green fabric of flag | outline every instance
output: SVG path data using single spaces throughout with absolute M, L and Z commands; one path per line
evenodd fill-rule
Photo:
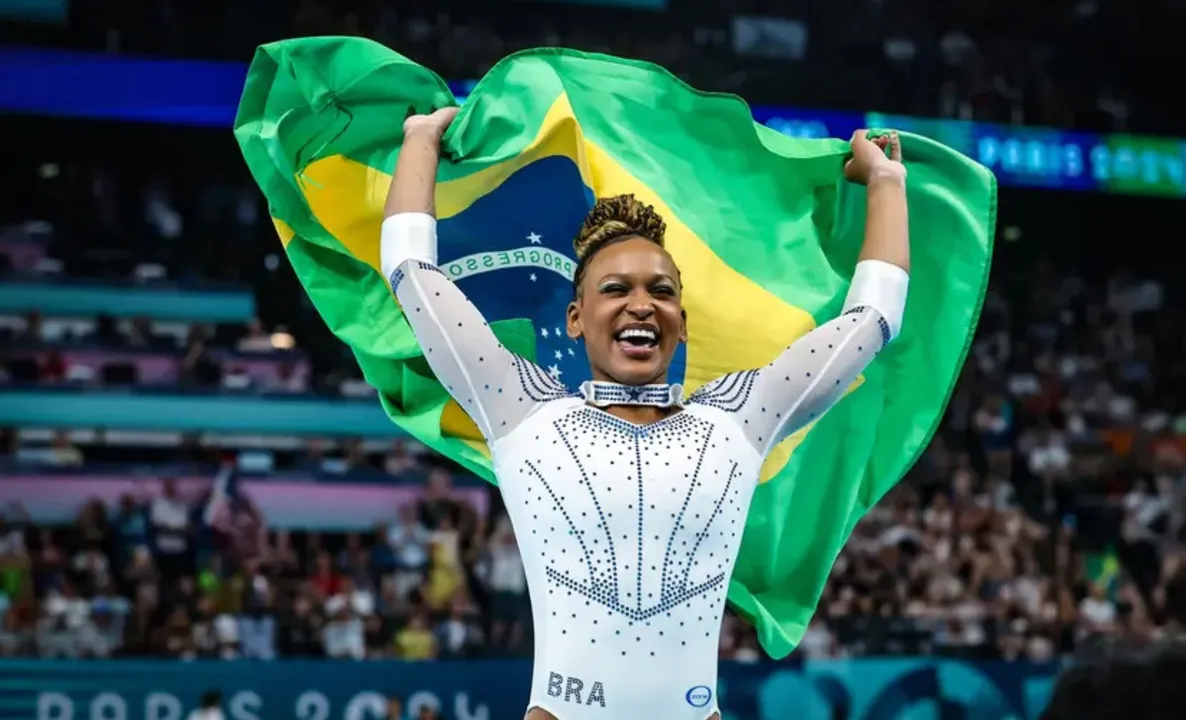
M 690 391 L 727 372 L 765 365 L 792 340 L 839 313 L 863 239 L 865 191 L 841 178 L 847 141 L 793 139 L 755 123 L 745 102 L 734 96 L 697 91 L 656 65 L 569 50 L 541 49 L 519 52 L 501 61 L 477 84 L 446 136 L 437 194 L 441 267 L 477 305 L 506 345 L 575 388 L 589 373 L 582 348 L 565 347 L 559 336 L 574 263 L 570 241 L 595 198 L 630 192 L 656 207 L 668 223 L 667 246 L 681 269 L 691 338 L 674 361 L 670 378 Z M 928 138 L 903 133 L 912 235 L 912 283 L 902 332 L 831 411 L 772 451 L 753 501 L 728 598 L 735 609 L 756 624 L 763 647 L 774 657 L 791 652 L 811 618 L 835 559 L 856 523 L 907 471 L 935 432 L 971 341 L 987 283 L 996 208 L 996 182 L 989 170 Z M 356 38 L 307 38 L 262 46 L 251 66 L 234 130 L 248 164 L 269 204 L 289 260 L 325 323 L 351 348 L 396 426 L 493 483 L 489 452 L 474 425 L 435 380 L 380 271 L 378 246 L 382 209 L 406 117 L 456 103 L 445 82 L 433 72 L 376 43 Z

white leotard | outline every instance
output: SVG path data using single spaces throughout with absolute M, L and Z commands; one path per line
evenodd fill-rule
M 541 707 L 562 720 L 645 718 L 656 720 L 703 720 L 716 711 L 718 637 L 729 581 L 764 455 L 780 440 L 820 415 L 833 404 L 895 332 L 884 314 L 850 295 L 844 314 L 805 335 L 765 368 L 730 374 L 707 385 L 682 403 L 682 410 L 659 422 L 639 427 L 592 406 L 679 397 L 679 386 L 584 386 L 589 398 L 571 392 L 537 366 L 503 349 L 478 311 L 424 254 L 385 266 L 399 301 L 435 374 L 483 432 L 492 453 L 494 470 L 517 537 L 527 577 L 535 630 L 534 670 L 529 707 Z

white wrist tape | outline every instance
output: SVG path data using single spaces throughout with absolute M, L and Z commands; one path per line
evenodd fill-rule
M 878 260 L 865 260 L 858 263 L 844 305 L 844 311 L 863 306 L 871 307 L 879 312 L 889 326 L 891 340 L 899 334 L 903 319 L 909 282 L 909 275 L 905 270 L 893 264 Z
M 427 213 L 410 213 L 398 213 L 387 218 L 382 222 L 380 255 L 382 272 L 389 281 L 395 270 L 407 260 L 415 260 L 425 262 L 435 266 L 437 262 L 437 220 Z

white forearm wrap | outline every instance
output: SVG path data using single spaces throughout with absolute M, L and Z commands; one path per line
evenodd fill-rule
M 860 306 L 871 307 L 879 312 L 889 326 L 891 340 L 899 334 L 903 319 L 909 282 L 908 272 L 897 266 L 883 261 L 870 259 L 862 261 L 857 264 L 851 284 L 844 303 L 844 312 Z
M 427 213 L 396 213 L 382 222 L 381 237 L 381 268 L 385 278 L 390 279 L 395 270 L 407 260 L 418 260 L 435 266 L 437 262 L 437 248 L 436 219 Z

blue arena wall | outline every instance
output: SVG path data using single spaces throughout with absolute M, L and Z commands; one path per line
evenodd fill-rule
M 530 678 L 530 664 L 525 661 L 479 661 L 414 663 L 330 661 L 225 662 L 0 660 L 0 719 L 9 720 L 183 720 L 205 690 L 218 689 L 223 693 L 228 720 L 378 720 L 385 695 L 400 694 L 413 705 L 429 701 L 442 707 L 446 720 L 502 720 L 522 717 Z M 1015 663 L 975 663 L 932 658 L 723 665 L 718 693 L 724 720 L 900 720 L 1036 720 L 1050 694 L 1057 667 Z M 612 708 L 613 688 L 605 687 L 606 703 Z M 838 707 L 846 707 L 847 714 L 833 715 Z M 673 702 L 685 702 L 679 689 Z

